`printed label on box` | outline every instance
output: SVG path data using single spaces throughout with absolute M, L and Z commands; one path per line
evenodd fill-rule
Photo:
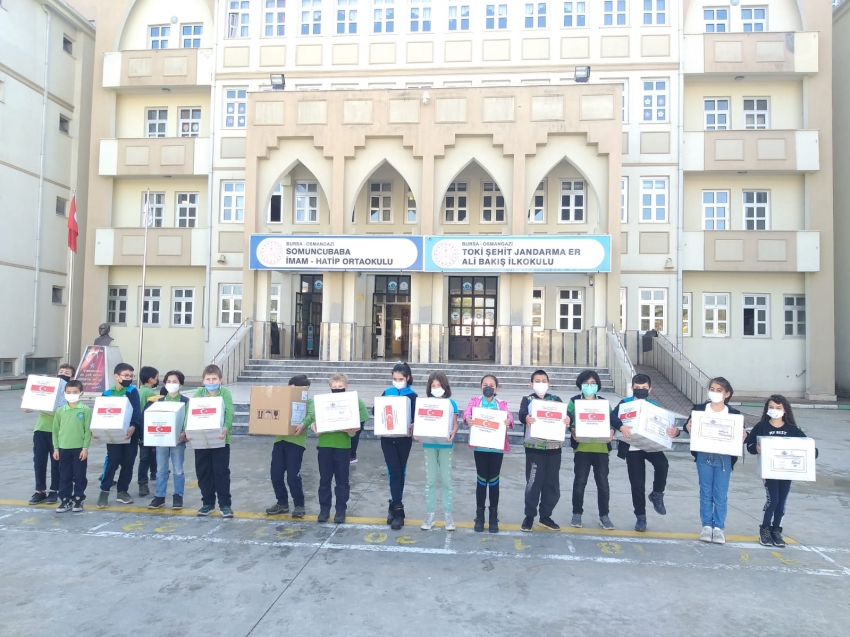
M 731 419 L 709 418 L 702 418 L 699 422 L 699 435 L 703 438 L 720 442 L 729 442 L 734 440 L 735 430 L 735 420 Z

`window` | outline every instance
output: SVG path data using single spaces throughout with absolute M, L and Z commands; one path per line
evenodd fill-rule
M 769 102 L 768 98 L 745 98 L 743 111 L 744 117 L 744 126 L 746 130 L 763 130 L 769 128 Z
M 220 310 L 219 314 L 220 318 L 220 326 L 237 326 L 242 324 L 242 285 L 238 284 L 222 284 L 220 287 Z
M 644 5 L 643 10 L 643 25 L 662 25 L 666 24 L 666 0 L 643 0 Z
M 729 217 L 729 199 L 730 195 L 729 191 L 703 191 L 703 210 L 704 230 L 725 230 L 729 229 L 728 225 Z
M 200 132 L 201 112 L 201 108 L 179 108 L 179 129 L 181 137 L 198 137 Z
M 583 181 L 579 180 L 567 180 L 561 181 L 560 206 L 560 213 L 559 222 L 564 223 L 574 222 L 581 223 L 585 222 L 585 186 Z
M 269 223 L 282 223 L 282 205 L 283 187 L 281 183 L 277 183 L 275 188 L 271 196 L 269 205 L 268 218 Z
M 381 182 L 379 183 L 370 183 L 370 223 L 392 223 L 392 182 Z
M 688 337 L 692 335 L 691 330 L 691 317 L 692 293 L 683 293 L 682 300 L 682 337 Z
M 59 131 L 65 134 L 70 135 L 70 121 L 67 117 L 60 115 L 59 118 Z
M 765 338 L 770 336 L 769 329 L 769 295 L 749 294 L 743 295 L 743 336 L 748 337 L 761 337 Z
M 229 0 L 228 5 L 228 19 L 227 38 L 245 38 L 249 37 L 250 10 L 250 0 Z
M 184 228 L 193 228 L 197 227 L 198 210 L 198 193 L 176 193 L 177 209 L 177 227 Z
M 533 331 L 543 331 L 545 318 L 545 288 L 534 288 L 532 291 L 532 309 L 531 313 L 532 319 L 532 325 Z
M 15 367 L 15 359 L 7 359 L 5 360 L 0 360 L 0 376 L 13 376 Z
M 525 28 L 546 28 L 546 16 L 547 2 L 539 2 L 537 3 L 525 3 L 525 19 L 524 24 Z
M 640 303 L 640 331 L 658 330 L 661 333 L 666 333 L 666 289 L 639 289 Z
M 148 49 L 166 49 L 169 45 L 170 29 L 171 27 L 167 25 L 156 25 L 148 27 Z
M 604 18 L 603 22 L 605 26 L 627 26 L 627 0 L 604 0 L 603 5 L 603 10 Z
M 165 192 L 150 192 L 150 197 L 148 201 L 148 212 L 150 220 L 149 227 L 162 228 L 164 222 Z M 140 224 L 141 228 L 145 226 L 145 202 L 148 192 L 142 192 L 142 207 Z
M 444 207 L 445 211 L 444 216 L 445 223 L 468 223 L 468 184 L 465 182 L 454 182 L 449 185 L 444 201 Z
M 741 15 L 744 32 L 762 32 L 767 31 L 767 7 L 741 7 Z
M 395 0 L 373 0 L 374 5 L 373 12 L 373 33 L 394 33 L 394 7 L 392 6 Z
M 240 223 L 244 221 L 244 201 L 245 185 L 244 181 L 224 181 L 222 184 L 222 222 Z
M 405 223 L 416 223 L 417 219 L 417 208 L 415 199 L 413 194 L 409 187 L 407 187 L 406 200 L 406 204 Z
M 788 337 L 806 337 L 806 307 L 804 295 L 784 295 L 784 335 Z
M 456 31 L 458 30 L 465 31 L 469 30 L 469 4 L 456 4 L 457 0 L 449 0 L 453 2 L 448 8 L 448 13 L 449 17 L 448 22 L 448 27 L 449 31 Z
M 159 326 L 160 320 L 161 287 L 145 287 L 144 292 L 142 320 L 144 326 Z
M 126 286 L 109 286 L 108 291 L 107 314 L 107 323 L 112 324 L 125 325 L 127 313 L 127 290 Z
M 620 288 L 619 301 L 619 322 L 618 326 L 620 332 L 625 332 L 627 315 L 627 288 Z
M 482 182 L 482 215 L 481 219 L 482 223 L 504 223 L 506 211 L 505 204 L 505 200 L 498 185 L 494 182 Z
M 295 223 L 318 223 L 318 182 L 296 182 L 295 197 Z
M 665 178 L 661 179 L 641 179 L 641 222 L 667 222 L 667 198 L 668 180 Z
M 410 30 L 412 33 L 423 32 L 431 32 L 431 7 L 424 5 L 430 4 L 430 0 L 411 0 L 411 17 Z
M 52 304 L 63 305 L 63 293 L 64 289 L 59 286 L 52 286 Z
M 704 330 L 703 335 L 707 337 L 729 337 L 728 326 L 729 294 L 709 294 L 703 294 Z
M 560 289 L 558 292 L 558 306 L 557 310 L 558 318 L 558 331 L 578 331 L 582 330 L 583 313 L 583 291 L 580 289 Z
M 166 137 L 168 112 L 167 108 L 148 108 L 146 119 L 146 137 L 151 138 L 161 138 Z
M 705 130 L 727 130 L 729 127 L 729 98 L 709 98 L 704 100 L 704 122 Z
M 628 219 L 628 177 L 621 178 L 621 199 L 620 203 L 621 213 L 621 223 L 626 223 Z
M 321 0 L 301 0 L 301 35 L 317 35 L 321 34 Z
M 667 121 L 667 80 L 643 80 L 643 121 L 648 122 L 663 122 Z
M 194 288 L 187 288 L 177 287 L 172 289 L 172 318 L 171 325 L 177 327 L 193 327 L 194 305 Z
M 69 38 L 63 34 L 63 40 L 62 47 L 64 51 L 70 55 L 73 55 L 73 41 Z
M 203 24 L 185 24 L 181 26 L 181 38 L 182 48 L 200 48 L 201 44 L 201 38 L 203 31 Z
M 743 191 L 744 216 L 745 226 L 745 230 L 767 230 L 769 222 L 769 191 Z
M 528 223 L 545 223 L 545 198 L 546 190 L 545 181 L 541 181 L 535 191 L 532 201 L 532 205 L 528 212 L 527 219 Z
M 225 90 L 225 120 L 224 124 L 225 128 L 245 128 L 246 124 L 247 100 L 247 89 L 243 88 L 229 88 Z
M 628 94 L 628 82 L 623 80 L 620 84 L 622 91 L 622 111 L 621 113 L 622 123 L 628 123 L 629 119 L 628 117 L 629 113 Z
M 67 200 L 61 197 L 56 197 L 55 207 L 55 211 L 56 215 L 65 216 L 66 212 Z
M 285 12 L 286 0 L 265 0 L 264 25 L 264 37 L 281 37 L 285 35 Z
M 502 4 L 496 5 L 494 4 L 488 4 L 486 7 L 486 30 L 502 30 L 507 28 L 508 4 Z
M 722 8 L 704 8 L 703 15 L 705 33 L 719 33 L 728 32 L 729 16 L 729 10 L 727 6 Z
M 357 0 L 337 0 L 336 34 L 357 34 Z
M 564 2 L 564 27 L 586 27 L 586 2 Z
M 280 296 L 281 284 L 273 284 L 270 286 L 269 307 L 269 319 L 271 323 L 279 323 L 280 305 Z

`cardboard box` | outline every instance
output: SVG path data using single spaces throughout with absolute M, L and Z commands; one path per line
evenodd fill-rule
M 224 447 L 226 443 L 226 437 L 220 437 L 224 426 L 224 406 L 223 399 L 219 396 L 213 397 L 191 397 L 188 406 L 189 414 L 187 418 L 186 431 L 187 438 L 192 447 L 198 449 L 207 449 Z
M 342 431 L 360 428 L 359 401 L 358 394 L 355 390 L 337 393 L 319 394 L 314 397 L 314 405 L 316 420 L 316 429 L 318 433 L 325 433 L 337 431 Z
M 252 386 L 250 400 L 249 434 L 258 435 L 287 436 L 295 435 L 295 430 L 302 422 L 306 413 L 308 394 L 308 387 L 286 386 Z
M 808 438 L 777 436 L 759 436 L 758 441 L 760 448 L 759 463 L 759 477 L 766 479 L 805 481 L 816 481 L 816 445 L 815 440 Z
M 597 399 L 593 400 L 578 400 L 574 401 L 575 411 L 575 432 L 577 441 L 587 443 L 607 443 L 610 436 L 610 409 L 608 401 L 604 399 Z
M 410 432 L 410 414 L 411 400 L 406 396 L 383 396 L 374 398 L 374 435 L 381 437 L 406 437 Z
M 160 400 L 150 405 L 144 412 L 144 445 L 156 447 L 176 447 L 179 443 L 180 436 L 182 432 L 186 413 L 185 408 L 187 403 Z
M 416 407 L 416 412 L 414 416 L 413 433 L 415 437 L 429 439 L 428 442 L 446 442 L 453 427 L 455 411 L 449 399 L 439 398 L 425 398 L 417 398 Z
M 648 452 L 665 451 L 671 450 L 673 442 L 666 432 L 667 428 L 675 426 L 676 417 L 673 413 L 644 400 L 634 400 L 620 405 L 618 414 L 624 427 L 630 427 L 632 438 L 624 438 L 620 432 L 615 436 L 631 446 Z
M 64 393 L 66 382 L 61 378 L 36 375 L 30 375 L 27 379 L 21 403 L 21 409 L 51 413 L 65 404 Z
M 526 428 L 526 441 L 535 444 L 541 444 L 547 442 L 558 442 L 563 443 L 566 437 L 566 425 L 564 421 L 567 414 L 567 404 L 558 402 L 534 399 L 530 402 L 529 413 L 536 421 Z
M 691 415 L 690 447 L 691 451 L 734 456 L 743 456 L 744 424 L 744 415 L 716 414 L 710 408 L 706 411 L 693 411 Z
M 126 396 L 115 397 L 97 396 L 92 411 L 91 429 L 92 434 L 97 436 L 99 440 L 109 444 L 128 444 L 132 441 L 126 436 L 131 423 L 132 413 L 132 407 Z
M 470 425 L 469 444 L 473 447 L 502 451 L 505 447 L 507 432 L 507 413 L 501 410 L 472 407 L 472 421 Z

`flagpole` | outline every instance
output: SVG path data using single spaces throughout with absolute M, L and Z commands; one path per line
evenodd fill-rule
M 144 332 L 144 311 L 145 297 L 146 275 L 146 259 L 148 243 L 148 230 L 150 223 L 150 190 L 148 189 L 146 193 L 143 215 L 144 233 L 144 238 L 142 268 L 142 276 L 141 299 L 139 310 L 139 336 L 138 361 L 137 374 L 140 371 L 142 364 L 143 340 Z
M 70 358 L 71 324 L 72 326 L 74 291 L 74 273 L 75 255 L 74 251 L 69 249 L 68 285 L 67 320 L 65 350 L 63 362 L 71 363 Z

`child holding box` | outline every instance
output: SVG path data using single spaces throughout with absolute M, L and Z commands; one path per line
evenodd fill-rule
M 295 429 L 294 436 L 275 436 L 272 454 L 270 476 L 276 499 L 276 503 L 264 512 L 268 515 L 277 515 L 289 513 L 288 493 L 284 481 L 286 477 L 293 500 L 294 508 L 292 512 L 292 518 L 303 518 L 305 514 L 305 499 L 300 471 L 304 452 L 306 448 L 307 430 L 303 421 Z M 305 374 L 298 374 L 289 379 L 288 386 L 309 387 L 311 382 Z M 306 409 L 314 409 L 312 399 L 308 399 Z
M 405 481 L 406 467 L 412 446 L 412 433 L 410 429 L 413 421 L 417 395 L 410 387 L 412 383 L 412 371 L 408 364 L 400 362 L 392 368 L 392 387 L 385 390 L 381 396 L 406 396 L 410 402 L 409 409 L 410 420 L 406 424 L 408 428 L 408 435 L 403 437 L 381 437 L 381 446 L 387 468 L 388 480 L 391 493 L 389 504 L 387 523 L 395 530 L 401 529 L 404 524 L 404 517 L 403 494 Z
M 56 411 L 53 420 L 52 438 L 54 447 L 53 459 L 59 463 L 59 497 L 61 502 L 56 512 L 82 512 L 85 497 L 87 461 L 88 450 L 91 438 L 91 409 L 80 402 L 83 391 L 83 384 L 76 380 L 68 380 L 65 389 L 65 404 Z
M 150 447 L 144 446 L 144 436 L 140 436 L 139 443 L 138 489 L 140 498 L 150 495 L 148 472 L 150 474 L 150 481 L 156 481 L 157 472 L 156 447 Z M 142 412 L 152 403 L 162 399 L 156 388 L 159 384 L 157 369 L 149 366 L 143 366 L 140 370 L 139 377 L 140 385 L 138 390 Z
M 421 530 L 430 530 L 435 522 L 437 479 L 439 473 L 442 491 L 442 501 L 445 517 L 445 531 L 452 531 L 456 528 L 452 517 L 453 503 L 452 473 L 453 441 L 458 429 L 458 407 L 455 401 L 451 398 L 452 394 L 448 378 L 444 372 L 432 372 L 429 377 L 426 389 L 426 396 L 430 398 L 449 399 L 453 411 L 452 428 L 446 441 L 430 441 L 423 443 L 426 474 L 426 497 L 427 517 L 421 526 Z
M 174 487 L 172 503 L 172 510 L 182 510 L 185 485 L 184 465 L 186 444 L 185 429 L 188 416 L 188 405 L 189 399 L 179 393 L 185 382 L 185 375 L 178 370 L 168 371 L 164 378 L 164 389 L 165 393 L 162 399 L 166 402 L 184 402 L 184 414 L 183 427 L 178 444 L 174 447 L 154 447 L 156 454 L 156 485 L 155 496 L 147 508 L 153 509 L 162 508 L 165 504 L 169 472 L 169 460 L 173 469 L 174 481 Z

